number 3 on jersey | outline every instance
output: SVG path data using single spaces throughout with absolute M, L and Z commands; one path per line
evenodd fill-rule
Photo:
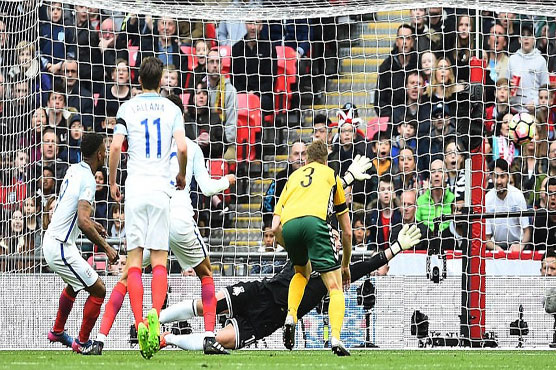
M 308 167 L 303 170 L 307 179 L 301 181 L 300 185 L 303 187 L 308 187 L 311 185 L 312 181 L 312 176 L 315 170 L 313 167 Z
M 146 153 L 146 157 L 150 159 L 150 137 L 148 124 L 148 120 L 146 119 L 142 121 L 141 120 L 141 125 L 145 125 L 145 137 L 146 145 L 145 143 Z M 161 158 L 161 137 L 160 122 L 160 118 L 157 118 L 151 123 L 156 126 L 157 130 L 157 158 Z

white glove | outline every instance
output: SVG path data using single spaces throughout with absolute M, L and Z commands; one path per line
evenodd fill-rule
M 362 156 L 358 154 L 353 160 L 351 164 L 348 168 L 343 178 L 344 186 L 345 187 L 349 186 L 356 180 L 360 181 L 370 179 L 371 175 L 367 174 L 367 170 L 371 168 L 372 164 L 371 160 L 367 156 Z
M 403 250 L 407 250 L 420 243 L 421 239 L 421 233 L 418 227 L 414 223 L 411 227 L 407 224 L 404 224 L 399 234 L 396 242 L 392 244 L 390 248 L 394 256 Z

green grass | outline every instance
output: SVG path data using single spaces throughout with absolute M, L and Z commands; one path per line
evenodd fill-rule
M 107 370 L 116 369 L 120 370 L 129 369 L 169 370 L 182 369 L 284 369 L 291 370 L 306 369 L 310 370 L 319 368 L 335 370 L 353 368 L 388 369 L 464 369 L 468 368 L 493 369 L 554 369 L 556 365 L 556 351 L 434 351 L 430 350 L 416 351 L 388 351 L 384 350 L 362 351 L 352 351 L 352 356 L 347 358 L 337 358 L 327 351 L 237 351 L 228 356 L 206 356 L 199 352 L 172 351 L 166 350 L 158 353 L 150 360 L 144 360 L 137 351 L 105 351 L 101 357 L 87 357 L 74 354 L 69 351 L 0 351 L 0 369 L 38 369 L 42 370 L 55 369 L 100 369 Z

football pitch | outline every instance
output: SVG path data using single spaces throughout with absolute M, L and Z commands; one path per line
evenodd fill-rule
M 53 369 L 142 369 L 157 370 L 202 368 L 211 369 L 310 369 L 314 368 L 331 369 L 367 368 L 372 369 L 465 369 L 469 368 L 492 369 L 554 369 L 556 365 L 556 351 L 483 351 L 479 350 L 473 351 L 435 351 L 431 350 L 415 351 L 394 351 L 388 350 L 352 351 L 352 357 L 336 358 L 330 351 L 237 351 L 228 356 L 206 356 L 199 352 L 189 352 L 173 350 L 160 351 L 152 360 L 144 360 L 137 351 L 105 351 L 102 356 L 85 357 L 66 351 L 0 351 L 0 369 L 38 369 L 42 370 Z

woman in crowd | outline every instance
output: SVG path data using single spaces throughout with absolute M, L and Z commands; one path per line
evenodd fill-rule
M 95 131 L 100 132 L 106 132 L 106 130 L 113 130 L 116 122 L 115 116 L 121 104 L 131 98 L 131 93 L 130 72 L 128 62 L 123 59 L 119 59 L 116 61 L 116 65 L 111 72 L 111 76 L 113 83 L 107 84 L 101 93 L 95 110 L 95 114 L 96 118 L 95 123 Z

